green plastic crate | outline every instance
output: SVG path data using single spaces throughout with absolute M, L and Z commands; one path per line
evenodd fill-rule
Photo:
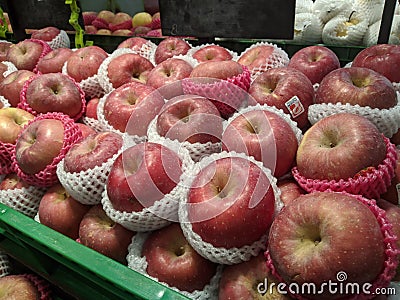
M 10 256 L 50 282 L 78 299 L 112 300 L 123 299 L 147 299 L 151 300 L 164 299 L 184 300 L 188 298 L 181 294 L 93 250 L 47 227 L 24 215 L 0 203 L 0 248 Z

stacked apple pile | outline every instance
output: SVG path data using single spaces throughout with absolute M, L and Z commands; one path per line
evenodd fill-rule
M 62 48 L 43 54 L 42 44 L 26 40 L 9 47 L 4 59 L 19 67 L 0 81 L 0 93 L 11 107 L 0 108 L 0 158 L 2 179 L 0 193 L 24 194 L 25 203 L 41 223 L 195 299 L 260 299 L 270 292 L 282 298 L 343 299 L 349 295 L 308 295 L 285 290 L 270 284 L 313 283 L 321 287 L 327 280 L 338 281 L 337 274 L 344 271 L 352 283 L 371 284 L 372 288 L 387 287 L 396 274 L 399 256 L 398 197 L 395 192 L 400 177 L 396 135 L 400 126 L 400 115 L 396 85 L 398 68 L 389 69 L 400 62 L 400 46 L 388 45 L 367 48 L 354 62 L 354 66 L 342 68 L 335 53 L 323 46 L 306 47 L 290 58 L 274 44 L 258 43 L 238 54 L 217 45 L 194 47 L 181 38 L 170 37 L 144 51 L 144 47 L 149 45 L 144 38 L 133 37 L 111 54 L 94 45 L 75 50 Z M 30 187 L 41 190 L 40 200 L 33 206 L 25 192 Z
M 85 31 L 88 34 L 119 35 L 117 36 L 161 36 L 161 30 L 160 13 L 158 12 L 151 14 L 147 12 L 139 12 L 131 16 L 127 13 L 121 12 L 114 13 L 108 10 L 103 10 L 99 12 L 89 11 L 82 12 L 84 21 Z

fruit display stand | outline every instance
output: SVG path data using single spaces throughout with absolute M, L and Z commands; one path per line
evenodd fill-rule
M 91 249 L 86 247 L 67 237 L 0 203 L 0 249 L 19 262 L 61 289 L 71 296 L 81 299 L 155 299 L 169 299 L 184 300 L 186 297 L 166 287 Z

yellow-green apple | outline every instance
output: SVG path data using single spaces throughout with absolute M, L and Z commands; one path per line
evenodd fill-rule
M 110 219 L 102 208 L 101 204 L 97 204 L 92 206 L 83 217 L 80 223 L 79 230 L 79 239 L 82 244 L 98 252 L 123 264 L 126 264 L 126 257 L 128 254 L 128 247 L 131 242 L 135 232 L 129 230 Z
M 332 180 L 348 179 L 353 177 L 361 171 L 370 167 L 376 167 L 383 162 L 386 156 L 386 146 L 383 135 L 379 131 L 374 124 L 365 117 L 349 113 L 339 113 L 324 118 L 316 123 L 306 131 L 299 145 L 296 158 L 297 170 L 304 176 L 311 179 Z
M 53 50 L 44 56 L 40 59 L 39 60 L 37 66 L 37 71 L 43 74 L 46 73 L 56 73 L 60 72 L 61 74 L 63 66 L 68 59 L 72 54 L 73 52 L 70 48 L 61 47 L 59 48 L 53 49 Z
M 191 49 L 191 45 L 183 39 L 178 37 L 169 36 L 162 40 L 157 46 L 154 55 L 155 63 L 158 64 L 165 60 L 174 56 L 180 55 L 184 55 Z
M 114 31 L 113 30 L 111 35 L 116 36 L 131 36 L 135 34 L 131 31 L 133 30 L 125 29 L 118 29 Z
M 7 60 L 6 57 L 8 50 L 13 44 L 13 43 L 6 41 L 0 41 L 0 61 L 5 61 Z
M 288 179 L 284 179 L 278 180 L 277 185 L 281 193 L 280 198 L 284 205 L 287 205 L 292 201 L 296 199 L 301 195 L 306 194 L 306 192 L 297 182 L 297 181 L 292 178 L 286 178 Z
M 257 160 L 262 162 L 265 167 L 269 168 L 274 176 L 279 177 L 289 173 L 295 162 L 298 147 L 298 143 L 296 135 L 290 124 L 277 113 L 273 111 L 258 109 L 248 111 L 241 113 L 231 121 L 226 126 L 222 135 L 222 150 L 240 152 L 253 157 Z
M 322 45 L 312 45 L 300 49 L 294 53 L 289 62 L 288 67 L 294 68 L 300 71 L 308 77 L 312 84 L 320 83 L 325 75 L 336 69 L 340 68 L 340 62 L 338 57 L 334 51 L 327 47 Z
M 40 43 L 30 39 L 25 39 L 15 44 L 7 50 L 6 60 L 12 62 L 16 66 L 18 70 L 22 69 L 32 71 L 34 70 L 44 50 L 44 46 Z
M 364 291 L 360 288 L 365 284 L 372 284 L 381 273 L 385 266 L 386 256 L 385 252 L 386 246 L 385 238 L 377 218 L 368 205 L 351 195 L 342 193 L 324 192 L 315 192 L 310 194 L 302 195 L 283 208 L 273 221 L 270 229 L 268 243 L 269 254 L 277 272 L 286 284 L 295 284 L 302 286 L 306 283 L 315 286 L 315 290 L 302 291 L 296 296 L 305 296 L 309 299 L 336 299 L 347 296 L 344 292 L 331 293 L 328 289 L 322 287 L 329 281 L 335 286 L 344 282 L 340 279 L 346 276 L 346 282 L 359 286 L 359 294 Z
M 60 73 L 48 73 L 36 76 L 27 86 L 26 93 L 26 102 L 32 109 L 38 113 L 59 112 L 69 116 L 69 117 L 74 118 L 80 115 L 85 108 L 85 104 L 82 98 L 80 87 L 67 75 L 59 72 Z
M 97 17 L 92 21 L 92 25 L 96 26 L 99 29 L 109 29 L 109 25 L 112 21 L 113 22 L 115 15 L 112 11 L 106 10 L 100 10 L 102 11 L 98 12 Z
M 101 64 L 108 56 L 107 52 L 103 49 L 98 46 L 91 45 L 93 46 L 87 46 L 74 51 L 67 61 L 66 73 L 78 82 L 93 76 L 97 74 L 98 69 Z
M 108 124 L 114 128 L 122 132 L 127 132 L 132 135 L 143 136 L 147 135 L 147 128 L 149 124 L 155 117 L 161 109 L 164 104 L 164 100 L 158 92 L 153 87 L 134 81 L 132 81 L 117 88 L 110 93 L 105 100 L 103 112 L 104 117 Z
M 50 42 L 59 35 L 61 31 L 59 28 L 52 26 L 48 26 L 33 31 L 31 34 L 31 38 L 34 39 L 42 40 L 43 41 Z
M 216 106 L 207 98 L 195 95 L 184 95 L 174 97 L 166 102 L 161 109 L 158 115 L 156 123 L 156 129 L 159 135 L 167 138 L 181 142 L 200 143 L 204 144 L 209 142 L 216 143 L 220 142 L 222 135 L 222 125 L 223 121 Z
M 22 109 L 13 107 L 6 107 L 0 109 L 0 142 L 5 143 L 15 144 L 18 136 L 22 130 L 24 126 L 28 124 L 28 122 L 34 118 L 34 115 Z
M 324 77 L 319 86 L 316 93 L 315 100 L 316 103 L 338 103 L 356 105 L 363 107 L 367 106 L 371 108 L 387 109 L 393 107 L 397 104 L 397 95 L 392 83 L 384 76 L 373 70 L 363 67 L 349 67 L 347 68 L 340 68 L 332 71 Z
M 110 131 L 103 131 L 90 135 L 74 144 L 65 155 L 64 160 L 64 171 L 71 173 L 77 173 L 86 170 L 91 169 L 104 163 L 113 157 L 122 148 L 123 140 L 121 135 Z
M 79 237 L 79 226 L 82 219 L 91 206 L 80 203 L 68 194 L 64 187 L 59 182 L 49 188 L 42 197 L 39 204 L 38 215 L 40 223 L 75 240 Z
M 53 119 L 39 119 L 37 120 L 33 119 L 30 124 L 24 127 L 16 142 L 15 151 L 15 160 L 22 172 L 29 174 L 35 174 L 43 170 L 52 163 L 54 159 L 59 155 L 64 143 L 64 125 L 61 120 Z
M 252 48 L 245 51 L 240 55 L 237 61 L 241 64 L 248 67 L 249 70 L 252 70 L 258 67 L 265 65 L 272 56 L 273 53 L 275 49 L 274 45 L 263 44 L 252 47 Z
M 122 48 L 129 48 L 135 51 L 139 51 L 143 45 L 147 44 L 148 42 L 149 41 L 144 38 L 140 37 L 131 37 L 126 39 L 119 44 L 118 43 L 117 49 Z
M 112 31 L 108 29 L 98 29 L 96 33 L 96 34 L 101 35 L 112 35 Z
M 15 173 L 8 173 L 10 174 L 6 174 L 4 178 L 1 180 L 0 185 L 0 190 L 11 190 L 18 189 L 27 188 L 30 186 L 27 182 L 22 179 Z
M 78 126 L 82 133 L 82 138 L 84 138 L 88 136 L 97 132 L 94 128 L 90 126 L 83 123 L 78 122 L 74 123 Z
M 111 23 L 109 23 L 109 29 L 113 32 L 118 31 L 116 30 L 128 29 L 132 28 L 132 18 L 128 13 L 124 12 L 119 12 L 115 13 L 114 17 Z
M 387 219 L 391 223 L 393 232 L 396 236 L 397 238 L 396 244 L 400 249 L 400 208 L 398 204 L 394 204 L 388 201 L 384 198 L 383 198 L 376 200 L 376 203 L 379 207 L 385 211 Z M 400 278 L 400 266 L 397 267 L 395 278 L 394 276 L 393 281 L 398 281 Z
M 97 107 L 100 99 L 98 97 L 94 97 L 87 101 L 86 105 L 85 116 L 89 118 L 96 119 L 96 120 L 98 119 L 97 114 Z
M 132 27 L 145 26 L 150 26 L 150 25 L 152 21 L 152 16 L 150 13 L 146 12 L 139 12 L 135 14 L 134 14 L 132 18 Z
M 107 70 L 107 75 L 110 82 L 112 84 L 113 88 L 117 88 L 126 83 L 136 81 L 146 84 L 148 76 L 150 72 L 154 67 L 151 61 L 144 57 L 138 54 L 134 53 L 126 53 L 113 58 L 109 63 Z
M 182 173 L 182 163 L 180 158 L 176 152 L 165 146 L 158 143 L 147 142 L 143 142 L 128 148 L 121 153 L 114 162 L 107 180 L 106 187 L 107 194 L 112 205 L 115 210 L 129 212 L 135 212 L 140 211 L 145 207 L 149 207 L 153 205 L 155 201 L 161 200 L 167 194 L 176 186 Z
M 275 196 L 271 182 L 264 171 L 257 164 L 246 158 L 242 157 L 232 156 L 217 159 L 204 167 L 194 177 L 189 189 L 186 206 L 187 214 L 187 221 L 191 223 L 193 232 L 198 234 L 204 242 L 209 243 L 213 246 L 229 249 L 234 248 L 240 248 L 254 243 L 260 240 L 268 231 L 274 217 L 275 205 Z
M 0 95 L 6 98 L 12 107 L 17 107 L 20 102 L 20 94 L 26 81 L 32 76 L 36 74 L 31 71 L 27 70 L 18 70 L 13 72 L 6 76 L 4 80 L 0 82 Z
M 371 69 L 383 75 L 391 81 L 396 83 L 400 81 L 400 75 L 398 71 L 400 64 L 400 45 L 388 44 L 376 44 L 363 49 L 355 56 L 352 62 L 352 67 L 363 67 Z
M 29 279 L 25 274 L 7 274 L 7 275 L 0 277 L 0 299 L 3 300 L 9 299 L 32 300 L 41 299 L 41 294 L 38 289 L 34 282 Z
M 146 239 L 142 247 L 141 255 L 146 258 L 147 266 L 146 270 L 147 274 L 172 287 L 178 288 L 181 291 L 193 292 L 197 290 L 202 291 L 206 285 L 210 283 L 211 278 L 215 275 L 218 265 L 205 258 L 195 251 L 185 237 L 179 223 L 173 223 L 163 228 L 151 232 Z
M 222 46 L 218 45 L 208 45 L 203 47 L 202 47 L 195 51 L 192 55 L 192 57 L 196 59 L 198 62 L 215 61 L 220 61 L 231 60 L 233 57 L 231 53 L 227 49 Z
M 178 58 L 170 58 L 153 67 L 155 68 L 149 72 L 146 84 L 156 88 L 156 89 L 160 87 L 185 78 L 189 77 L 193 69 L 192 65 L 186 61 L 182 59 Z
M 256 256 L 252 257 L 248 261 L 244 261 L 237 264 L 224 266 L 221 277 L 218 289 L 218 300 L 246 299 L 263 300 L 287 300 L 291 299 L 288 295 L 280 294 L 277 288 L 279 281 L 274 277 L 269 269 L 268 269 L 264 255 L 261 253 Z
M 290 115 L 292 120 L 296 122 L 299 128 L 304 129 L 310 125 L 308 118 L 308 107 L 314 103 L 315 94 L 313 86 L 310 80 L 301 72 L 293 68 L 285 67 L 278 67 L 276 68 L 271 68 L 257 76 L 251 84 L 248 92 L 258 103 L 276 107 L 276 108 L 281 109 L 286 113 Z

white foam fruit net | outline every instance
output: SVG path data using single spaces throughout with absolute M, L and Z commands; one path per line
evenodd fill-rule
M 293 40 L 300 43 L 320 43 L 322 40 L 322 33 L 324 24 L 322 22 L 319 18 L 316 18 L 314 14 L 310 12 L 306 12 L 302 13 L 295 14 L 295 19 L 294 36 Z
M 62 48 L 70 48 L 70 40 L 68 35 L 65 30 L 60 30 L 60 32 L 52 41 L 48 42 L 49 46 L 53 49 Z
M 107 188 L 104 189 L 101 202 L 104 210 L 109 217 L 115 222 L 132 231 L 141 232 L 149 231 L 159 229 L 166 226 L 172 222 L 170 221 L 178 221 L 178 203 L 181 197 L 182 190 L 178 183 L 172 190 L 161 199 L 154 202 L 154 204 L 148 207 L 144 207 L 140 212 L 133 212 L 119 211 L 113 208 L 113 206 L 107 194 Z M 151 141 L 154 143 L 158 143 L 176 152 L 182 161 L 182 173 L 193 168 L 193 162 L 188 151 L 176 142 L 163 140 Z M 129 144 L 125 144 L 124 148 L 129 147 Z
M 6 276 L 12 272 L 12 265 L 9 256 L 5 253 L 7 252 L 0 251 L 0 277 Z
M 181 178 L 180 185 L 182 190 L 181 197 L 179 204 L 179 221 L 184 234 L 187 240 L 196 251 L 204 257 L 216 263 L 229 265 L 238 263 L 249 260 L 253 256 L 257 256 L 261 251 L 266 249 L 268 237 L 268 232 L 259 239 L 250 245 L 247 245 L 240 248 L 232 248 L 228 249 L 221 247 L 216 247 L 209 243 L 202 240 L 202 237 L 193 231 L 192 226 L 188 218 L 187 203 L 190 187 L 194 179 L 199 172 L 208 165 L 219 159 L 227 157 L 238 157 L 247 159 L 256 164 L 265 174 L 268 178 L 275 197 L 275 215 L 283 208 L 283 204 L 280 198 L 281 193 L 277 185 L 277 179 L 272 175 L 270 170 L 264 167 L 262 163 L 244 154 L 233 152 L 224 152 L 213 154 L 207 157 L 203 158 L 200 162 L 196 163 L 194 168 L 184 173 Z
M 222 271 L 222 265 L 217 266 L 217 270 L 215 275 L 211 279 L 209 283 L 205 286 L 203 290 L 196 290 L 192 292 L 184 291 L 178 289 L 178 288 L 168 285 L 167 283 L 161 282 L 156 278 L 148 274 L 146 270 L 147 268 L 147 264 L 146 257 L 141 254 L 143 245 L 145 241 L 150 233 L 148 232 L 139 232 L 134 235 L 131 243 L 128 248 L 127 262 L 129 268 L 134 270 L 146 276 L 151 279 L 164 285 L 171 289 L 180 293 L 191 299 L 196 300 L 203 300 L 218 299 L 218 292 L 219 282 L 221 277 Z
M 400 93 L 397 91 L 398 104 L 392 108 L 386 109 L 382 109 L 366 107 L 362 107 L 358 105 L 345 104 L 339 103 L 334 104 L 330 103 L 316 104 L 310 105 L 308 111 L 308 118 L 311 124 L 314 124 L 323 118 L 334 114 L 341 113 L 351 113 L 363 116 L 370 120 L 378 129 L 382 133 L 387 137 L 390 138 L 397 132 L 400 127 Z
M 221 151 L 221 143 L 214 143 L 210 142 L 206 143 L 191 143 L 186 141 L 180 143 L 182 147 L 188 150 L 190 155 L 193 161 L 198 162 L 204 157 L 209 155 L 213 153 L 217 153 Z M 148 141 L 171 141 L 170 139 L 160 136 L 157 130 L 157 116 L 150 122 L 147 133 Z
M 45 192 L 44 188 L 34 186 L 30 186 L 26 188 L 25 187 L 18 189 L 0 190 L 0 202 L 5 205 L 29 217 L 33 218 L 37 213 L 39 206 L 41 200 Z
M 106 182 L 112 166 L 115 160 L 122 151 L 122 148 L 105 162 L 100 165 L 94 167 L 94 168 L 72 173 L 64 171 L 64 158 L 58 163 L 56 173 L 61 184 L 71 196 L 82 204 L 91 205 L 99 204 L 101 202 L 102 196 Z

